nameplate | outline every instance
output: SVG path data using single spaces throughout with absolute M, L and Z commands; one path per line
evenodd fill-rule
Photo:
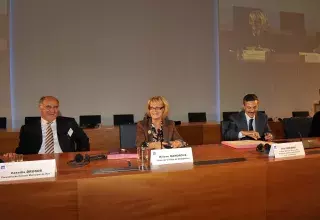
M 299 55 L 304 57 L 305 64 L 306 63 L 320 63 L 320 54 L 316 53 L 309 53 L 299 52 Z
M 56 173 L 56 163 L 55 159 L 51 159 L 49 160 L 25 161 L 21 162 L 16 162 L 4 163 L 0 164 L 0 182 L 5 181 L 26 180 L 30 179 L 45 178 L 55 177 Z
M 193 163 L 193 156 L 192 149 L 193 148 L 190 147 L 186 148 L 179 148 L 167 149 L 163 149 L 151 150 L 151 156 L 150 161 L 152 165 L 163 165 L 167 164 L 184 163 Z
M 288 143 L 278 143 L 272 144 L 270 149 L 269 156 L 270 157 L 281 158 L 292 157 L 301 156 L 305 156 L 305 153 L 304 148 L 302 142 L 290 142 Z

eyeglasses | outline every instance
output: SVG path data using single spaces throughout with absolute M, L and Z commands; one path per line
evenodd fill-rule
M 48 111 L 53 110 L 58 110 L 59 106 L 55 106 L 47 105 L 43 107 Z
M 149 105 L 149 110 L 154 110 L 158 111 L 163 109 L 165 107 L 161 106 L 163 107 L 150 107 Z

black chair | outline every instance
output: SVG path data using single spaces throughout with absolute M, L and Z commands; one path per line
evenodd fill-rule
M 320 137 L 320 111 L 316 113 L 315 113 L 312 119 L 312 122 L 310 130 L 309 137 Z
M 25 117 L 25 125 L 32 123 L 34 123 L 41 120 L 41 117 L 37 116 L 34 116 L 30 117 Z
M 189 122 L 205 122 L 207 121 L 206 114 L 205 112 L 196 112 L 192 113 L 188 113 L 188 118 Z
M 7 127 L 7 118 L 5 117 L 0 117 L 0 129 L 6 129 Z
M 123 124 L 119 126 L 120 134 L 120 148 L 123 149 L 136 148 L 135 144 L 136 140 L 136 125 L 134 124 Z
M 309 112 L 307 111 L 293 111 L 292 113 L 292 117 L 309 117 Z
M 119 125 L 130 124 L 134 124 L 134 115 L 132 114 L 122 114 L 118 115 L 113 115 L 113 119 L 114 123 L 115 126 Z
M 181 125 L 181 121 L 174 121 L 175 125 L 178 126 L 176 125 Z
M 292 118 L 284 118 L 282 121 L 284 128 L 285 137 L 288 138 L 299 138 L 308 137 L 309 135 L 312 122 L 312 118 L 305 118 L 296 117 Z
M 230 120 L 230 116 L 236 114 L 240 113 L 236 111 L 232 111 L 234 112 L 223 112 L 223 121 L 229 121 Z
M 101 122 L 101 115 L 80 115 L 79 119 L 79 123 L 81 128 L 96 128 L 100 126 Z
M 225 141 L 224 137 L 226 132 L 227 131 L 229 127 L 231 122 L 228 120 L 224 120 L 226 121 L 221 121 L 220 125 L 221 127 L 221 140 L 224 141 Z

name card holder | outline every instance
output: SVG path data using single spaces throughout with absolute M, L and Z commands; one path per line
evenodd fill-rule
M 150 161 L 151 165 L 164 165 L 168 164 L 185 163 L 193 163 L 193 156 L 192 149 L 193 148 L 190 147 L 186 148 L 179 148 L 167 149 L 163 149 L 151 150 L 151 156 Z
M 55 159 L 51 159 L 49 160 L 25 161 L 21 162 L 16 162 L 4 163 L 0 164 L 0 182 L 7 181 L 26 180 L 30 179 L 47 178 L 51 178 L 56 176 L 56 163 Z
M 291 142 L 287 143 L 276 143 L 272 144 L 269 153 L 269 157 L 281 158 L 294 157 L 301 156 L 305 156 L 305 153 L 304 148 L 302 142 Z

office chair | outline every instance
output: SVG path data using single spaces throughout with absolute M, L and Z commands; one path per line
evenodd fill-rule
M 292 113 L 292 117 L 309 117 L 309 112 L 307 111 L 293 111 Z
M 79 123 L 81 128 L 96 128 L 100 126 L 101 122 L 101 115 L 80 115 L 79 118 Z
M 300 117 L 295 117 L 291 118 L 284 118 L 282 121 L 284 128 L 285 137 L 288 138 L 299 138 L 308 137 L 309 135 L 312 122 L 312 118 Z
M 229 121 L 230 120 L 230 116 L 236 114 L 240 112 L 234 111 L 230 112 L 223 112 L 223 121 Z
M 123 125 L 119 125 L 120 137 L 120 148 L 123 149 L 135 148 L 136 136 L 136 125 L 134 124 L 121 124 Z
M 115 126 L 119 125 L 128 124 L 134 124 L 134 115 L 132 114 L 122 114 L 118 115 L 113 115 L 113 119 L 114 123 Z
M 188 118 L 189 122 L 205 122 L 207 121 L 206 114 L 205 112 L 197 112 L 193 113 L 188 113 Z
M 7 127 L 7 118 L 5 117 L 0 117 L 0 129 L 6 129 Z
M 37 116 L 33 116 L 29 117 L 25 117 L 25 125 L 32 123 L 34 123 L 41 120 L 41 117 Z
M 224 141 L 225 141 L 225 137 L 224 139 L 225 134 L 229 127 L 231 122 L 228 120 L 224 120 L 220 122 L 221 132 L 221 140 Z

